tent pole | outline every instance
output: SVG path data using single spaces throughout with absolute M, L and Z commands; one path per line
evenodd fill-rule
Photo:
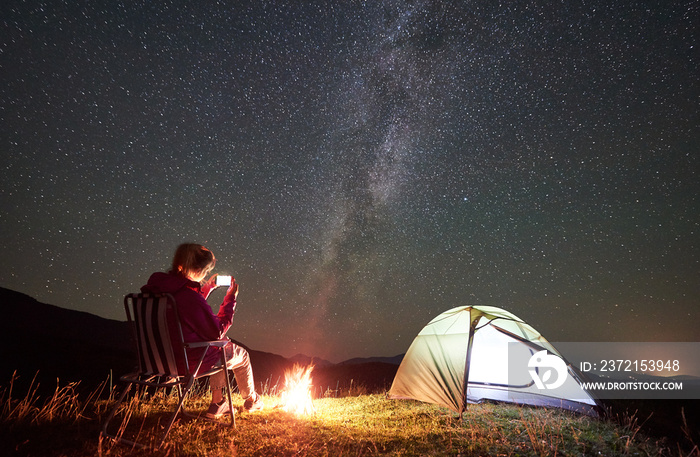
M 482 316 L 480 315 L 475 318 L 471 317 L 471 312 L 476 311 L 472 308 L 470 311 L 470 318 L 471 322 L 470 326 L 467 350 L 466 356 L 464 378 L 463 382 L 462 405 L 460 411 L 460 419 L 462 419 L 462 416 L 465 410 L 466 412 L 467 402 L 468 382 L 469 378 L 470 366 L 472 347 L 475 329 L 478 323 Z

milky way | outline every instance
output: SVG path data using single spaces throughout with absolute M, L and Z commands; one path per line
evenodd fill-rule
M 123 320 L 122 295 L 138 289 L 153 271 L 166 270 L 175 247 L 184 240 L 205 243 L 217 254 L 219 272 L 234 274 L 242 287 L 232 337 L 254 348 L 288 356 L 301 352 L 337 361 L 356 356 L 394 355 L 404 352 L 419 329 L 434 316 L 454 306 L 477 303 L 503 307 L 528 321 L 551 341 L 694 341 L 700 292 L 699 205 L 697 176 L 700 136 L 697 30 L 700 14 L 697 4 L 649 5 L 632 2 L 439 2 L 417 1 L 286 3 L 282 2 L 100 2 L 85 6 L 55 0 L 32 5 L 13 0 L 3 3 L 0 66 L 2 251 L 0 285 L 56 305 Z M 215 307 L 224 294 L 218 290 L 210 300 Z

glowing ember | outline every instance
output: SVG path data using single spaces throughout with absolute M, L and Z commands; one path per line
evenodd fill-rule
M 281 394 L 280 407 L 285 411 L 300 415 L 313 414 L 314 412 L 311 395 L 311 373 L 313 369 L 313 364 L 305 368 L 299 365 L 295 364 L 292 369 L 285 372 L 285 385 L 284 390 Z

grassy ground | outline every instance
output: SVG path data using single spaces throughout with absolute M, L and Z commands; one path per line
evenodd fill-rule
M 379 393 L 313 400 L 315 414 L 300 418 L 276 408 L 279 398 L 273 395 L 264 395 L 265 411 L 237 414 L 236 428 L 201 420 L 184 418 L 178 421 L 160 451 L 138 450 L 98 439 L 100 426 L 112 401 L 98 399 L 100 391 L 83 398 L 72 385 L 57 388 L 53 398 L 39 399 L 30 393 L 15 400 L 10 388 L 0 392 L 0 448 L 9 455 L 28 456 L 185 456 L 350 456 L 373 455 L 414 456 L 520 456 L 589 455 L 602 456 L 625 455 L 680 455 L 637 433 L 639 428 L 633 419 L 622 425 L 556 410 L 490 404 L 472 405 L 461 420 L 455 414 L 435 406 L 416 402 L 389 400 Z M 175 400 L 175 396 L 156 396 L 134 407 L 132 424 L 141 430 L 141 440 L 153 441 Z M 202 414 L 208 404 L 208 395 L 198 392 L 187 410 Z M 233 399 L 236 406 L 243 405 L 239 396 Z

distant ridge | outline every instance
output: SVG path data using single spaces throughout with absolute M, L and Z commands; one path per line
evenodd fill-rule
M 103 318 L 87 312 L 71 310 L 40 302 L 25 294 L 4 288 L 0 288 L 0 307 L 3 317 L 0 321 L 0 337 L 27 338 L 36 338 L 57 337 L 63 339 L 86 341 L 120 350 L 126 349 L 130 351 L 132 347 L 127 322 Z
M 108 379 L 111 373 L 119 375 L 132 370 L 135 362 L 130 328 L 126 322 L 107 319 L 85 312 L 70 310 L 39 302 L 30 296 L 4 288 L 0 288 L 0 311 L 3 317 L 0 321 L 0 343 L 2 358 L 0 365 L 0 385 L 6 384 L 16 370 L 21 379 L 18 383 L 29 382 L 38 371 L 37 381 L 55 388 L 57 377 L 61 384 L 78 381 L 90 388 Z
M 381 357 L 359 358 L 354 358 L 341 362 L 340 365 L 352 365 L 377 362 L 382 363 L 386 363 L 395 365 L 399 365 L 403 359 L 405 354 L 401 354 L 391 357 Z
M 115 382 L 121 375 L 134 370 L 136 365 L 131 330 L 127 322 L 104 318 L 86 312 L 71 310 L 40 302 L 26 294 L 0 287 L 0 311 L 3 317 L 0 321 L 0 386 L 6 386 L 16 370 L 19 376 L 14 386 L 28 385 L 36 375 L 37 381 L 51 393 L 55 390 L 57 380 L 62 385 L 72 382 L 78 382 L 86 389 L 93 389 L 111 376 Z M 314 385 L 330 390 L 337 390 L 361 384 L 369 391 L 379 391 L 388 389 L 398 367 L 394 357 L 356 358 L 337 364 L 318 358 L 299 354 L 290 358 L 249 348 L 240 342 L 235 341 L 249 351 L 257 387 L 262 391 L 273 387 L 282 388 L 285 371 L 295 364 L 314 365 Z
M 288 359 L 291 362 L 302 365 L 306 366 L 310 365 L 314 365 L 316 367 L 322 367 L 334 365 L 332 362 L 316 357 L 312 357 L 302 354 L 297 354 Z

